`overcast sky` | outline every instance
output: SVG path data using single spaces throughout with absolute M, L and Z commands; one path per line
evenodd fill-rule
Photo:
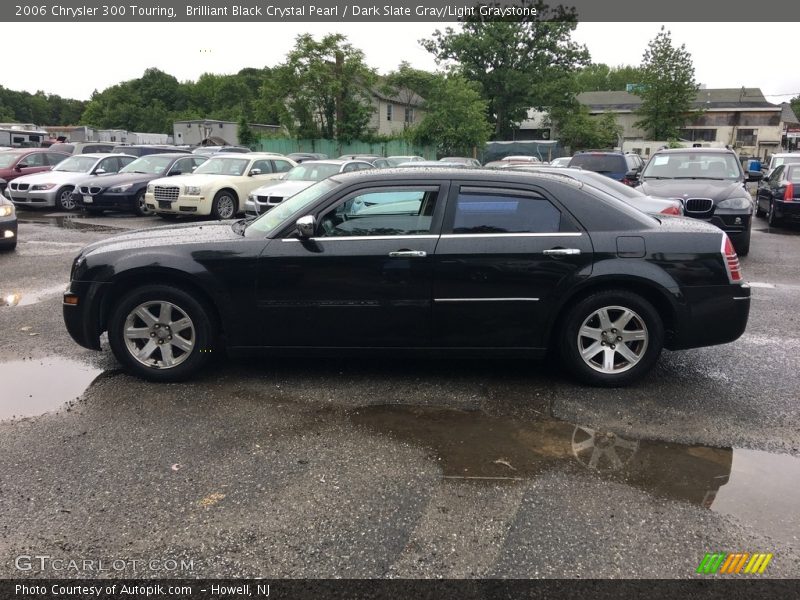
M 88 99 L 92 93 L 119 82 L 140 77 L 147 67 L 156 67 L 184 81 L 197 79 L 205 71 L 219 74 L 234 73 L 244 67 L 272 66 L 280 62 L 293 46 L 295 35 L 308 32 L 318 38 L 327 33 L 339 32 L 347 36 L 351 43 L 365 52 L 368 64 L 385 74 L 405 59 L 418 69 L 436 69 L 432 56 L 422 49 L 417 40 L 449 25 L 445 23 L 381 23 L 156 23 L 146 24 L 132 23 L 22 23 L 6 28 L 2 39 L 7 54 L 0 75 L 0 85 L 12 90 L 41 91 L 71 98 Z M 685 43 L 693 58 L 698 82 L 712 88 L 759 87 L 771 102 L 780 102 L 800 94 L 800 71 L 792 67 L 798 43 L 797 26 L 792 23 L 667 23 L 675 44 Z M 587 45 L 593 61 L 613 65 L 638 65 L 649 40 L 656 36 L 662 23 L 580 23 L 573 38 Z M 26 49 L 22 52 L 7 52 L 15 47 Z M 69 41 L 57 42 L 63 36 Z

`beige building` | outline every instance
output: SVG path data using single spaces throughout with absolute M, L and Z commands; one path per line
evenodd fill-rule
M 177 121 L 173 123 L 174 143 L 180 145 L 197 146 L 209 138 L 219 138 L 229 145 L 239 145 L 238 122 L 209 119 L 198 119 L 196 120 Z M 256 135 L 281 133 L 285 130 L 279 125 L 247 124 Z
M 374 108 L 369 128 L 379 135 L 395 135 L 401 133 L 409 127 L 417 124 L 421 121 L 424 114 L 424 99 L 409 90 L 399 90 L 392 94 L 374 89 L 371 90 L 372 102 Z
M 680 131 L 679 139 L 693 144 L 731 146 L 743 155 L 762 157 L 780 151 L 788 128 L 797 122 L 797 118 L 788 106 L 769 103 L 758 88 L 725 88 L 721 89 L 699 89 L 692 108 L 700 113 L 693 119 L 688 121 Z M 585 92 L 577 96 L 578 101 L 589 109 L 591 114 L 598 115 L 608 112 L 615 114 L 618 123 L 622 128 L 622 143 L 647 140 L 647 133 L 634 124 L 642 118 L 635 112 L 640 108 L 642 101 L 640 97 L 624 91 L 608 92 Z

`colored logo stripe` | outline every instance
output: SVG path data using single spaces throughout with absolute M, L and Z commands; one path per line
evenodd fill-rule
M 751 574 L 763 574 L 773 557 L 773 554 L 761 553 L 749 554 L 751 553 L 719 553 L 706 553 L 696 571 L 699 574 L 738 574 L 742 573 Z

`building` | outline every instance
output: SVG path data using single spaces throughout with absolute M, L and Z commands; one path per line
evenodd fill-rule
M 424 100 L 414 92 L 404 89 L 397 90 L 393 93 L 386 90 L 377 89 L 370 90 L 373 108 L 373 114 L 368 127 L 377 134 L 391 136 L 401 133 L 409 127 L 418 124 L 424 116 Z
M 178 145 L 198 146 L 210 138 L 218 138 L 223 140 L 229 145 L 239 145 L 238 122 L 207 119 L 199 119 L 197 120 L 176 121 L 173 125 L 174 143 Z M 257 135 L 281 134 L 285 131 L 280 125 L 248 124 L 251 130 Z
M 797 119 L 790 107 L 768 102 L 759 88 L 748 88 L 699 89 L 692 107 L 698 114 L 686 122 L 679 134 L 679 139 L 692 144 L 731 146 L 743 155 L 764 157 L 780 150 L 785 144 L 787 131 L 793 124 L 798 128 Z M 631 93 L 622 91 L 585 92 L 578 95 L 577 100 L 589 109 L 591 115 L 599 115 L 609 112 L 615 114 L 617 122 L 622 128 L 622 142 L 632 142 L 648 140 L 647 133 L 634 124 L 642 118 L 635 112 L 641 107 L 642 98 Z

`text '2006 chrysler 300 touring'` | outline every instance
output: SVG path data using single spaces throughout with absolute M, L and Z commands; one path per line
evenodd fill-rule
M 586 383 L 604 386 L 626 385 L 647 373 L 664 348 L 674 350 L 732 342 L 746 330 L 751 290 L 742 279 L 738 258 L 725 232 L 705 223 L 674 216 L 656 219 L 587 184 L 548 174 L 446 169 L 396 169 L 335 175 L 300 192 L 257 219 L 171 226 L 126 233 L 85 247 L 74 261 L 63 309 L 67 330 L 80 345 L 98 350 L 105 330 L 115 357 L 133 374 L 156 381 L 180 381 L 199 371 L 222 348 L 234 356 L 257 352 L 385 352 L 456 353 L 483 357 L 490 353 L 539 357 L 555 351 L 574 376 Z

